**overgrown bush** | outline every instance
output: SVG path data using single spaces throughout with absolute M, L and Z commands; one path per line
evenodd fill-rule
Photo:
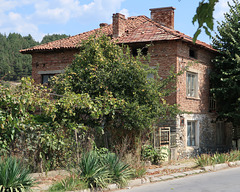
M 144 161 L 149 161 L 153 164 L 158 164 L 168 155 L 165 153 L 161 151 L 163 150 L 156 149 L 151 145 L 143 145 L 142 148 L 141 155 L 141 159 Z
M 6 157 L 1 159 L 0 160 L 0 191 L 19 191 L 19 192 L 27 190 L 33 185 L 34 181 L 29 175 L 30 172 L 28 168 L 23 165 L 20 160 L 17 159 L 12 157 Z

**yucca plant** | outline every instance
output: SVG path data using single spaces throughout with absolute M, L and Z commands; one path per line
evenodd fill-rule
M 104 158 L 104 164 L 109 168 L 112 179 L 113 182 L 118 184 L 121 186 L 125 186 L 128 182 L 129 179 L 133 177 L 133 171 L 128 164 L 125 163 L 120 160 L 118 156 L 114 153 L 108 153 Z
M 29 176 L 30 170 L 24 166 L 23 165 L 20 160 L 17 159 L 12 157 L 7 157 L 0 159 L 0 191 L 3 192 L 3 191 L 8 192 L 8 191 L 15 192 L 13 191 L 18 192 L 27 191 L 33 184 L 34 180 Z
M 107 186 L 107 185 L 110 181 L 110 176 L 109 171 L 107 166 L 104 166 L 103 161 L 102 163 L 101 159 L 95 151 L 91 151 L 82 155 L 82 156 L 78 165 L 77 172 L 78 176 L 82 179 L 87 183 L 89 187 L 94 188 L 103 188 Z

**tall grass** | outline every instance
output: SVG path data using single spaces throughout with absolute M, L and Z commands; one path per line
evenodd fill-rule
M 218 153 L 218 152 L 214 154 L 203 154 L 199 156 L 198 157 L 195 162 L 196 162 L 197 165 L 202 167 L 205 166 L 218 164 L 223 163 L 236 161 L 240 160 L 240 151 L 231 151 L 227 153 Z

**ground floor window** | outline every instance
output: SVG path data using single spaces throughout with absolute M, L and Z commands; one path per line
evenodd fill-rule
M 42 74 L 42 84 L 48 83 L 51 77 L 52 77 L 56 74 Z
M 225 125 L 223 121 L 218 121 L 216 125 L 216 144 L 219 145 L 225 145 L 225 140 L 226 142 L 225 137 Z
M 187 121 L 187 145 L 190 146 L 196 146 L 196 121 Z

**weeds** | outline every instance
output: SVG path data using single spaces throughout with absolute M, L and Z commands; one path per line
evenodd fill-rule
M 63 180 L 58 182 L 51 186 L 49 190 L 47 191 L 52 192 L 58 192 L 69 191 L 80 190 L 88 188 L 87 184 L 83 181 L 79 180 L 80 179 L 74 176 L 71 176 L 64 179 Z
M 203 167 L 203 166 L 212 165 L 223 163 L 235 161 L 240 160 L 240 151 L 230 151 L 232 152 L 224 153 L 218 153 L 218 152 L 214 154 L 203 154 L 197 157 L 195 161 L 197 165 Z

